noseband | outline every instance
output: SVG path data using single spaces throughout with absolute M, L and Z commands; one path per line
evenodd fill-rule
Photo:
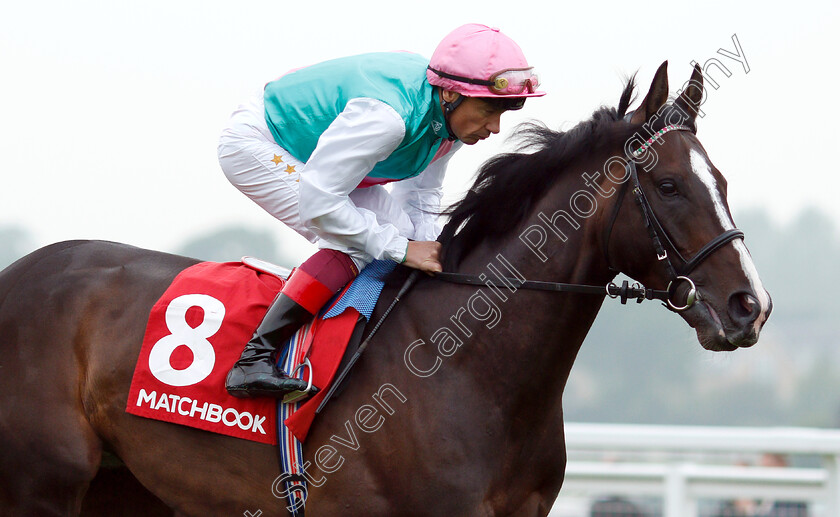
M 669 278 L 667 303 L 668 307 L 677 312 L 685 310 L 693 306 L 698 297 L 696 286 L 688 275 L 706 259 L 723 246 L 735 239 L 744 239 L 744 232 L 736 228 L 725 231 L 705 244 L 690 260 L 683 256 L 658 219 L 645 195 L 640 183 L 635 159 L 641 156 L 656 140 L 669 131 L 692 131 L 689 127 L 681 125 L 669 125 L 654 134 L 643 146 L 633 152 L 626 165 L 626 173 L 629 178 L 622 186 L 604 236 L 604 250 L 608 265 L 613 271 L 609 257 L 609 239 L 627 190 L 628 185 L 632 185 L 632 189 L 635 201 L 639 207 L 658 259 L 663 265 Z M 687 283 L 689 287 L 685 304 L 678 306 L 671 300 L 680 283 Z M 681 263 L 680 268 L 675 268 L 662 242 L 662 237 Z

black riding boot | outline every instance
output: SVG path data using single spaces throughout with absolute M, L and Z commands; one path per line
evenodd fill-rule
M 239 398 L 264 397 L 279 398 L 289 392 L 306 390 L 307 382 L 300 379 L 293 378 L 275 366 L 279 349 L 301 326 L 314 316 L 289 297 L 281 293 L 275 299 L 238 360 L 227 375 L 226 388 L 231 395 Z M 312 387 L 309 394 L 314 394 L 318 388 Z

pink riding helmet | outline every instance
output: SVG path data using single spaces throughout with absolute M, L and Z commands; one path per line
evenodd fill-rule
M 479 24 L 467 24 L 456 29 L 444 38 L 433 53 L 427 73 L 428 83 L 472 97 L 534 97 L 546 95 L 544 91 L 538 91 L 539 79 L 527 62 L 521 48 L 511 39 L 502 33 L 498 29 Z

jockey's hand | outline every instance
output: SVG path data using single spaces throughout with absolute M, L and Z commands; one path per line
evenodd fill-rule
M 405 260 L 403 265 L 420 270 L 430 274 L 443 271 L 440 259 L 441 243 L 434 241 L 409 241 Z

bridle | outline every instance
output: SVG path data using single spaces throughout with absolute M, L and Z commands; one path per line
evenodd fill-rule
M 435 274 L 435 278 L 454 283 L 485 286 L 493 288 L 517 288 L 588 294 L 605 294 L 612 298 L 620 298 L 622 304 L 633 297 L 639 303 L 645 300 L 659 299 L 672 311 L 681 312 L 693 306 L 700 297 L 696 286 L 688 275 L 716 251 L 734 239 L 744 239 L 744 233 L 737 229 L 727 230 L 709 241 L 689 260 L 683 256 L 656 216 L 642 189 L 635 161 L 658 139 L 670 131 L 692 131 L 689 126 L 672 124 L 661 129 L 650 138 L 626 160 L 626 178 L 620 190 L 603 238 L 603 248 L 608 267 L 617 273 L 617 269 L 612 267 L 609 255 L 609 240 L 628 188 L 632 187 L 635 202 L 640 209 L 658 260 L 662 263 L 668 276 L 668 285 L 665 291 L 648 289 L 637 283 L 630 285 L 625 280 L 620 287 L 612 282 L 603 287 L 586 285 L 522 280 L 517 278 L 499 277 L 502 286 L 477 275 L 444 272 Z M 681 282 L 689 285 L 685 303 L 679 306 L 672 300 Z M 663 238 L 681 263 L 680 267 L 675 268 L 662 242 Z
M 744 232 L 738 229 L 727 230 L 708 242 L 689 260 L 684 257 L 656 216 L 642 188 L 638 174 L 636 160 L 659 138 L 671 131 L 692 131 L 689 126 L 672 124 L 666 126 L 650 137 L 642 146 L 632 153 L 624 168 L 629 179 L 622 186 L 604 235 L 604 251 L 609 269 L 618 272 L 612 267 L 609 255 L 609 242 L 612 231 L 626 193 L 628 185 L 632 186 L 632 190 L 636 204 L 640 208 L 644 222 L 654 247 L 658 262 L 662 263 L 669 278 L 667 304 L 670 309 L 679 312 L 687 309 L 694 305 L 698 297 L 696 286 L 688 275 L 716 251 L 734 239 L 744 239 Z M 679 283 L 688 283 L 688 289 L 685 303 L 679 307 L 672 300 Z M 675 268 L 662 242 L 663 238 L 681 263 L 680 268 Z

